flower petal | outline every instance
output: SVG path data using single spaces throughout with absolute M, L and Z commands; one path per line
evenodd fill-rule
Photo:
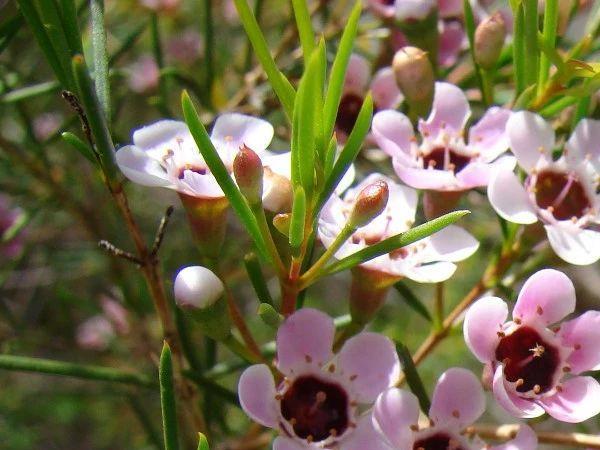
M 552 269 L 544 269 L 535 273 L 527 279 L 520 292 L 513 310 L 513 318 L 519 318 L 524 321 L 534 321 L 543 323 L 545 325 L 556 323 L 574 311 L 576 302 L 575 291 L 572 281 L 562 272 Z
M 275 439 L 273 443 L 272 450 L 300 450 L 313 449 L 317 449 L 318 447 L 312 445 L 299 443 L 289 438 L 280 436 Z
M 485 297 L 476 301 L 466 312 L 463 328 L 465 341 L 470 350 L 481 363 L 489 363 L 495 359 L 495 352 L 499 339 L 497 333 L 505 322 L 508 316 L 508 308 L 506 302 L 497 297 Z
M 408 391 L 395 388 L 392 388 L 380 394 L 374 406 L 373 413 L 373 422 L 375 427 L 387 440 L 392 445 L 397 448 L 411 448 L 414 440 L 414 434 L 410 427 L 414 425 L 418 424 L 419 414 L 419 405 L 418 400 L 415 395 Z
M 462 186 L 466 189 L 485 186 L 489 185 L 490 180 L 495 173 L 499 171 L 513 171 L 516 164 L 516 158 L 509 156 L 503 156 L 490 163 L 484 163 L 477 161 L 469 163 L 464 169 L 457 173 L 457 178 Z
M 545 227 L 550 244 L 553 249 L 560 258 L 571 264 L 580 265 L 589 265 L 594 263 L 600 259 L 600 232 L 590 229 L 568 228 L 561 224 L 557 225 L 546 225 Z
M 315 309 L 304 308 L 289 316 L 279 328 L 276 339 L 277 349 L 277 366 L 285 375 L 308 364 L 322 365 L 330 360 L 332 356 L 332 348 L 335 330 L 333 320 L 325 314 Z
M 462 261 L 475 253 L 479 246 L 479 242 L 469 233 L 465 230 L 457 226 L 451 225 L 430 236 L 429 241 L 431 251 L 438 255 L 440 260 L 454 262 Z
M 240 378 L 238 386 L 238 393 L 241 406 L 245 413 L 255 421 L 260 424 L 272 428 L 277 428 L 279 419 L 278 405 L 275 399 L 276 393 L 275 383 L 271 372 L 268 366 L 264 364 L 260 364 L 251 366 L 244 371 Z
M 373 427 L 371 414 L 366 414 L 358 421 L 356 429 L 345 439 L 339 444 L 339 450 L 396 450 L 390 446 L 387 445 L 383 438 Z
M 389 109 L 378 112 L 374 115 L 372 123 L 372 133 L 378 145 L 384 152 L 393 157 L 404 156 L 403 154 L 410 155 L 412 142 L 414 139 L 414 131 L 410 119 L 403 114 L 394 110 Z
M 528 172 L 533 169 L 537 162 L 542 156 L 551 157 L 551 153 L 555 144 L 555 136 L 554 131 L 551 126 L 540 115 L 526 111 L 513 112 L 507 123 L 507 132 L 511 149 L 517 158 L 520 166 Z
M 483 162 L 491 162 L 508 149 L 509 145 L 508 136 L 506 132 L 506 125 L 511 115 L 511 111 L 505 108 L 497 107 L 490 107 L 477 124 L 472 127 L 469 132 L 469 147 L 476 149 L 481 155 Z
M 524 424 L 521 424 L 515 438 L 505 443 L 496 446 L 492 446 L 489 450 L 537 450 L 538 441 L 537 436 L 533 430 L 528 426 Z
M 214 125 L 211 135 L 211 140 L 224 162 L 226 166 L 230 165 L 239 150 L 240 146 L 245 145 L 260 155 L 269 146 L 274 134 L 274 130 L 271 124 L 264 120 L 238 113 L 227 113 L 219 116 Z
M 418 283 L 437 283 L 448 280 L 455 272 L 457 267 L 454 263 L 441 261 L 443 262 L 437 262 L 407 267 L 405 266 L 401 266 L 402 270 L 398 271 L 398 275 L 408 278 Z
M 587 157 L 592 160 L 600 158 L 600 147 L 598 144 L 600 141 L 600 120 L 584 119 L 579 122 L 568 141 L 565 147 L 565 156 L 568 162 L 575 164 L 582 162 Z
M 116 162 L 120 169 L 127 178 L 135 183 L 147 186 L 151 186 L 172 187 L 167 174 L 158 161 L 152 158 L 140 148 L 134 145 L 130 145 L 122 148 L 116 152 Z
M 535 223 L 537 219 L 536 213 L 534 208 L 530 202 L 526 191 L 515 174 L 509 170 L 500 170 L 492 175 L 488 188 L 488 198 L 495 211 L 502 217 L 510 222 L 528 224 Z
M 382 18 L 389 18 L 394 17 L 395 13 L 395 5 L 392 3 L 390 6 L 385 0 L 369 0 L 368 5 L 372 12 L 378 16 Z
M 402 101 L 404 97 L 398 87 L 393 69 L 390 67 L 384 67 L 376 72 L 371 83 L 371 88 L 374 104 L 378 110 L 391 109 L 397 108 Z
M 594 370 L 600 370 L 600 351 L 598 351 L 598 342 L 600 342 L 600 311 L 587 311 L 580 316 L 574 319 L 562 323 L 558 335 L 561 339 L 564 345 L 574 348 L 567 361 L 573 373 L 577 374 L 585 371 Z
M 482 386 L 480 382 L 474 374 L 468 370 L 458 367 L 449 369 L 441 375 L 436 385 L 432 398 L 429 416 L 436 424 L 448 424 L 462 428 L 474 422 L 482 415 L 485 410 L 485 399 Z
M 429 135 L 433 140 L 442 129 L 456 134 L 461 133 L 471 113 L 468 101 L 462 90 L 456 86 L 449 83 L 441 82 L 436 82 L 434 98 L 431 112 L 427 120 L 419 122 L 419 129 L 421 133 Z
M 594 378 L 587 376 L 577 376 L 568 380 L 562 384 L 562 391 L 557 393 L 551 397 L 542 399 L 541 402 L 547 412 L 556 419 L 564 422 L 573 423 L 577 423 L 582 422 L 600 413 L 600 384 Z
M 162 143 L 167 142 L 176 137 L 180 137 L 182 138 L 190 134 L 188 126 L 185 122 L 172 120 L 162 120 L 143 127 L 136 130 L 133 134 L 133 144 L 144 149 L 152 148 Z
M 450 17 L 454 17 L 461 16 L 463 11 L 463 2 L 460 0 L 438 0 L 438 8 L 440 16 L 445 18 Z
M 342 373 L 351 379 L 358 401 L 366 403 L 374 401 L 381 392 L 393 385 L 400 375 L 400 366 L 399 359 L 394 346 L 390 339 L 380 334 L 367 332 L 363 332 L 349 339 L 344 345 L 339 353 L 339 367 Z
M 544 409 L 532 401 L 523 399 L 510 392 L 507 391 L 504 382 L 503 366 L 499 365 L 495 371 L 492 385 L 493 393 L 496 400 L 508 413 L 518 418 L 531 418 L 540 416 L 544 414 Z
M 439 24 L 439 42 L 438 63 L 444 67 L 449 67 L 456 63 L 456 61 L 465 44 L 466 36 L 462 24 L 458 21 L 441 21 Z
M 412 187 L 418 189 L 441 190 L 439 191 L 454 190 L 461 187 L 455 175 L 450 171 L 430 169 L 413 168 L 404 166 L 398 158 L 393 158 L 393 165 L 398 176 L 403 182 Z
M 371 70 L 369 62 L 363 57 L 358 54 L 354 53 L 350 56 L 344 80 L 344 92 L 352 92 L 360 95 L 366 91 L 371 75 Z

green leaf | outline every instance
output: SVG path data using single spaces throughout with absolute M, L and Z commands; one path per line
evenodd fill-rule
M 89 161 L 93 164 L 97 164 L 97 159 L 95 155 L 88 145 L 84 142 L 77 136 L 70 132 L 63 132 L 61 135 L 62 139 L 66 142 L 76 150 Z
M 23 26 L 24 22 L 23 16 L 20 14 L 16 14 L 15 16 L 7 20 L 2 24 L 0 26 L 0 54 L 3 52 L 14 37 Z
M 305 0 L 292 0 L 292 4 L 299 35 L 304 58 L 306 64 L 313 53 L 315 46 L 315 37 L 312 25 L 310 13 L 308 9 L 308 2 Z
M 329 138 L 333 132 L 339 106 L 341 100 L 343 87 L 345 76 L 357 33 L 359 21 L 361 14 L 362 8 L 360 0 L 358 0 L 354 6 L 344 29 L 339 45 L 337 53 L 333 62 L 325 98 L 323 119 L 324 123 L 324 134 L 325 138 Z
M 210 449 L 207 438 L 206 437 L 203 433 L 199 433 L 199 441 L 198 445 L 197 450 L 210 450 Z
M 71 55 L 82 54 L 83 52 L 81 36 L 77 18 L 77 9 L 75 4 L 75 0 L 60 0 L 60 14 L 66 39 L 71 50 Z
M 407 347 L 400 342 L 396 342 L 396 349 L 399 356 L 407 383 L 410 389 L 417 398 L 422 411 L 427 412 L 430 410 L 431 403 L 422 381 L 419 375 L 411 355 Z
M 303 187 L 299 186 L 295 189 L 294 196 L 294 200 L 292 208 L 292 214 L 290 223 L 289 240 L 290 246 L 294 249 L 299 248 L 304 239 L 304 233 L 306 217 L 306 198 Z
M 519 6 L 515 6 L 513 17 L 513 61 L 515 77 L 515 97 L 521 94 L 527 86 L 525 70 L 526 65 L 525 61 L 526 57 L 525 48 L 525 39 L 524 30 L 525 26 L 524 19 L 524 10 L 519 1 Z
M 104 21 L 104 0 L 90 0 L 90 12 L 92 32 L 92 47 L 94 62 L 94 73 L 96 93 L 104 114 L 107 123 L 110 124 L 111 111 L 110 102 L 110 90 L 108 58 L 106 43 L 106 31 Z
M 163 430 L 165 450 L 179 450 L 177 417 L 175 395 L 173 376 L 173 371 L 171 351 L 169 346 L 165 340 L 160 358 L 159 373 L 160 391 L 161 407 L 163 423 Z
M 267 304 L 274 305 L 274 302 L 269 291 L 256 254 L 252 253 L 245 254 L 244 261 L 245 267 L 252 285 L 259 301 Z
M 546 0 L 545 5 L 543 29 L 543 33 L 541 41 L 543 45 L 551 48 L 555 47 L 558 24 L 559 11 L 558 10 L 558 0 Z M 541 54 L 538 79 L 538 92 L 541 93 L 548 79 L 550 66 L 550 60 L 547 54 Z
M 339 260 L 331 264 L 324 269 L 321 276 L 333 274 L 356 266 L 364 262 L 406 246 L 433 234 L 452 224 L 471 212 L 466 210 L 459 210 L 447 214 L 394 236 L 367 247 L 349 256 Z
M 427 321 L 432 322 L 432 318 L 427 308 L 412 291 L 406 284 L 401 281 L 395 284 L 394 287 L 396 290 L 405 301 L 408 306 L 420 315 Z
M 60 84 L 56 81 L 50 81 L 48 82 L 44 82 L 37 84 L 10 91 L 0 97 L 0 103 L 9 104 L 31 99 L 48 93 L 55 92 L 60 88 Z
M 294 99 L 296 94 L 292 86 L 282 73 L 278 69 L 268 47 L 266 40 L 252 11 L 249 7 L 246 0 L 234 0 L 240 19 L 257 56 L 264 70 L 275 93 L 283 106 L 288 118 L 292 118 L 294 107 Z
M 524 29 L 525 51 L 526 56 L 524 60 L 525 76 L 526 82 L 528 86 L 536 83 L 539 70 L 539 60 L 538 37 L 539 28 L 538 21 L 539 17 L 538 12 L 538 0 L 523 0 L 524 8 Z
M 258 225 L 249 205 L 233 181 L 217 152 L 204 126 L 200 120 L 191 99 L 185 90 L 182 94 L 182 106 L 185 120 L 197 144 L 204 159 L 243 225 L 252 238 L 260 255 L 273 264 Z
M 258 314 L 264 323 L 270 327 L 274 330 L 277 330 L 283 321 L 284 320 L 283 316 L 276 311 L 272 305 L 265 303 L 260 303 L 258 310 Z

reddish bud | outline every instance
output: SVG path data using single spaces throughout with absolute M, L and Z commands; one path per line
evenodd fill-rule
M 349 225 L 354 228 L 358 228 L 367 224 L 376 217 L 383 211 L 387 204 L 389 196 L 389 187 L 385 181 L 381 180 L 367 186 L 359 193 L 353 210 L 349 219 Z
M 489 70 L 494 68 L 500 56 L 507 33 L 505 24 L 501 14 L 497 12 L 493 15 L 487 18 L 480 23 L 475 32 L 474 45 L 474 53 L 476 62 L 484 69 Z
M 259 156 L 251 149 L 244 145 L 237 154 L 233 162 L 233 172 L 239 188 L 242 193 L 251 205 L 255 205 L 260 203 L 262 198 L 263 182 L 263 165 Z
M 435 78 L 433 68 L 426 52 L 418 48 L 407 46 L 396 52 L 394 56 L 392 65 L 396 78 L 397 83 L 409 104 L 420 103 L 429 103 L 433 95 Z

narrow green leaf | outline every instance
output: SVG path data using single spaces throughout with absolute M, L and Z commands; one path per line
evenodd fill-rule
M 92 32 L 92 47 L 94 62 L 94 73 L 96 93 L 106 119 L 107 124 L 110 124 L 111 111 L 110 102 L 110 89 L 108 59 L 106 40 L 106 31 L 104 21 L 104 0 L 90 0 L 90 12 Z
M 245 254 L 244 260 L 244 264 L 250 280 L 259 301 L 267 304 L 274 305 L 273 299 L 269 291 L 256 254 L 252 253 Z
M 257 56 L 268 78 L 288 117 L 291 119 L 293 114 L 295 91 L 289 82 L 278 69 L 274 60 L 271 54 L 264 36 L 252 11 L 248 5 L 247 0 L 234 0 L 240 19 Z
M 539 17 L 538 12 L 538 0 L 523 0 L 524 10 L 524 28 L 525 50 L 526 57 L 524 61 L 525 65 L 525 76 L 527 85 L 536 84 L 539 71 L 539 60 L 538 37 L 539 28 L 538 21 Z
M 573 131 L 579 122 L 579 121 L 588 116 L 590 108 L 591 101 L 591 97 L 584 97 L 579 100 L 576 107 L 571 124 L 571 128 Z
M 307 64 L 313 53 L 315 46 L 315 37 L 310 15 L 308 8 L 308 2 L 305 0 L 292 0 L 292 4 L 300 39 L 305 64 Z
M 525 61 L 526 57 L 525 48 L 525 39 L 524 30 L 525 26 L 524 19 L 524 13 L 523 6 L 519 3 L 513 15 L 513 61 L 515 77 L 515 97 L 517 97 L 523 92 L 527 85 L 525 72 L 526 68 Z
M 329 138 L 333 132 L 338 109 L 340 104 L 345 76 L 357 33 L 359 20 L 361 15 L 362 8 L 360 0 L 358 0 L 354 6 L 344 29 L 339 45 L 337 53 L 333 62 L 324 103 L 324 112 L 323 116 L 324 128 L 324 138 Z
M 86 365 L 46 359 L 9 355 L 0 355 L 0 369 L 48 374 L 99 381 L 120 383 L 134 385 L 142 387 L 153 387 L 156 385 L 154 381 L 143 375 L 137 373 L 125 371 L 109 367 Z
M 304 190 L 301 185 L 295 188 L 294 196 L 294 200 L 292 208 L 292 214 L 290 223 L 289 242 L 291 247 L 295 249 L 300 247 L 303 241 L 304 237 L 306 214 L 306 198 Z
M 199 433 L 199 441 L 197 450 L 210 450 L 210 449 L 207 438 L 206 437 L 203 433 Z
M 255 218 L 247 202 L 233 181 L 217 152 L 204 126 L 201 122 L 191 99 L 185 90 L 182 94 L 182 106 L 185 119 L 190 131 L 196 142 L 205 161 L 228 199 L 243 225 L 254 241 L 257 249 L 261 256 L 272 263 L 269 253 Z
M 274 330 L 277 330 L 283 321 L 284 320 L 283 316 L 276 311 L 272 305 L 265 303 L 260 303 L 258 310 L 258 314 L 264 323 L 270 327 Z
M 0 26 L 0 54 L 5 50 L 8 45 L 17 33 L 24 25 L 24 17 L 20 14 L 16 14 L 15 16 L 7 20 L 2 24 Z
M 57 91 L 60 87 L 60 83 L 56 81 L 50 81 L 48 82 L 44 82 L 37 84 L 10 91 L 0 97 L 0 103 L 9 104 L 31 99 L 42 95 Z
M 163 430 L 165 450 L 179 450 L 177 417 L 173 373 L 172 360 L 170 347 L 165 340 L 160 358 L 159 374 L 161 406 L 163 423 Z
M 399 356 L 407 383 L 410 389 L 417 398 L 422 411 L 427 412 L 429 411 L 431 404 L 423 383 L 419 375 L 411 355 L 407 347 L 400 342 L 396 342 L 396 349 Z
M 364 262 L 406 246 L 433 234 L 452 224 L 470 212 L 466 210 L 459 210 L 447 214 L 394 236 L 367 247 L 349 256 L 335 262 L 325 268 L 322 275 L 330 275 L 353 267 Z
M 359 152 L 365 137 L 370 129 L 373 112 L 373 101 L 370 92 L 364 100 L 355 124 L 351 133 L 330 174 L 325 183 L 325 186 L 321 194 L 316 212 L 318 213 L 323 205 L 334 191 L 340 181 L 355 159 Z
M 412 291 L 406 284 L 401 281 L 393 285 L 396 290 L 405 301 L 408 306 L 420 315 L 427 321 L 432 322 L 432 318 L 427 308 Z
M 559 13 L 558 8 L 558 0 L 546 0 L 545 5 L 543 29 L 543 35 L 542 40 L 545 46 L 554 48 L 556 40 Z M 538 80 L 538 93 L 541 93 L 548 79 L 550 66 L 550 60 L 547 55 L 542 54 L 540 60 Z
M 337 153 L 337 140 L 335 134 L 331 139 L 325 155 L 324 168 L 324 176 L 327 180 L 331 175 L 334 166 Z
M 71 55 L 79 54 L 83 53 L 81 35 L 77 18 L 77 9 L 75 4 L 75 0 L 60 0 L 61 9 L 60 14 L 66 39 L 71 50 Z
M 66 142 L 76 150 L 89 161 L 93 164 L 97 164 L 97 159 L 93 152 L 86 143 L 82 141 L 79 137 L 70 132 L 63 132 L 61 135 L 62 139 Z

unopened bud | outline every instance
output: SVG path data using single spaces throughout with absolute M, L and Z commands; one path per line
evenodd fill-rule
M 416 104 L 422 104 L 426 105 L 424 109 L 429 107 L 433 95 L 435 78 L 433 68 L 426 52 L 416 47 L 406 46 L 395 53 L 392 65 L 398 86 L 404 95 L 411 108 Z
M 291 219 L 291 213 L 281 213 L 274 216 L 273 221 L 273 225 L 281 234 L 285 236 L 289 236 L 290 223 Z
M 353 209 L 348 222 L 351 227 L 358 228 L 367 224 L 381 213 L 387 205 L 389 194 L 389 189 L 388 185 L 385 181 L 380 180 L 365 187 L 358 195 Z
M 396 19 L 401 22 L 406 21 L 420 21 L 425 19 L 436 10 L 437 4 L 437 0 L 402 0 L 396 2 Z
M 489 70 L 494 68 L 500 56 L 505 40 L 507 32 L 504 20 L 499 12 L 487 18 L 480 23 L 475 32 L 474 45 L 474 53 L 476 62 L 485 70 Z
M 259 156 L 251 149 L 244 145 L 237 154 L 233 162 L 233 172 L 237 183 L 240 190 L 252 206 L 260 203 L 262 197 L 263 185 L 263 164 Z
M 264 323 L 275 330 L 277 330 L 283 321 L 283 316 L 278 313 L 270 304 L 266 303 L 261 303 L 258 309 L 258 316 L 262 319 Z

